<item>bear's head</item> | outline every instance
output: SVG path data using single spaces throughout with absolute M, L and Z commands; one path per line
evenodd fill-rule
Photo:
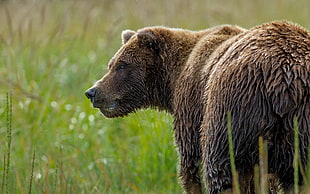
M 99 109 L 108 118 L 123 116 L 140 108 L 144 108 L 152 105 L 151 93 L 153 89 L 149 86 L 152 82 L 156 82 L 160 69 L 158 64 L 162 63 L 159 55 L 158 40 L 154 30 L 148 29 L 144 29 L 137 32 L 129 30 L 123 31 L 122 36 L 122 46 L 110 61 L 108 65 L 108 73 L 101 79 L 96 82 L 94 86 L 87 90 L 85 94 L 91 101 L 94 107 Z

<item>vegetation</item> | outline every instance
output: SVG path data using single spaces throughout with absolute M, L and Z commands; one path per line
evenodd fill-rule
M 195 1 L 186 0 L 154 1 L 139 0 L 135 1 L 126 0 L 52 1 L 37 0 L 13 1 L 0 1 L 0 165 L 0 193 L 176 193 L 180 193 L 181 189 L 178 183 L 177 168 L 177 156 L 173 139 L 172 118 L 168 113 L 151 110 L 142 110 L 127 117 L 109 120 L 101 116 L 98 111 L 92 108 L 90 102 L 84 97 L 84 91 L 106 72 L 106 64 L 121 45 L 120 34 L 123 29 L 138 29 L 145 26 L 162 25 L 198 30 L 225 23 L 235 24 L 248 28 L 271 20 L 288 19 L 310 29 L 310 2 L 306 0 L 293 1 L 289 0 L 275 0 L 249 1 L 245 0 L 229 1 L 222 0 L 216 1 L 199 0 Z

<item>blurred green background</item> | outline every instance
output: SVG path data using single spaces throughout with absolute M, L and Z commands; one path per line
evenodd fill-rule
M 166 113 L 152 110 L 143 110 L 124 118 L 106 119 L 94 109 L 84 95 L 84 91 L 104 75 L 108 61 L 121 45 L 120 33 L 125 29 L 135 30 L 147 26 L 160 25 L 199 30 L 222 24 L 235 24 L 247 28 L 274 20 L 290 20 L 310 29 L 310 0 L 239 0 L 235 1 L 225 0 L 158 0 L 154 1 L 140 0 L 70 0 L 66 1 L 30 0 L 19 1 L 1 0 L 0 5 L 0 159 L 0 193 L 83 193 L 181 193 L 182 191 L 178 183 L 178 159 L 173 138 L 172 117 Z M 7 92 L 12 96 L 12 137 L 10 156 L 10 167 L 7 175 L 6 167 L 8 152 Z

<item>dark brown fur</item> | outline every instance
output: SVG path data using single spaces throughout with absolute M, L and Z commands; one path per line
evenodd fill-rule
M 275 22 L 256 27 L 241 35 L 232 39 L 225 47 L 221 49 L 225 53 L 215 57 L 219 60 L 212 60 L 213 71 L 208 78 L 208 82 L 204 91 L 204 101 L 207 105 L 205 110 L 203 123 L 201 129 L 201 138 L 205 176 L 213 194 L 225 188 L 231 187 L 231 180 L 230 163 L 228 153 L 226 118 L 227 111 L 231 111 L 236 164 L 241 178 L 253 173 L 253 165 L 258 163 L 258 137 L 262 136 L 268 143 L 269 163 L 269 173 L 274 173 L 278 178 L 284 189 L 288 190 L 293 182 L 293 170 L 294 144 L 293 139 L 294 135 L 293 122 L 294 116 L 298 118 L 300 138 L 300 155 L 303 169 L 306 165 L 310 133 L 310 94 L 310 37 L 308 33 L 297 25 L 285 22 Z
M 93 103 L 94 107 L 99 108 L 104 115 L 108 117 L 123 116 L 140 108 L 152 107 L 167 111 L 174 115 L 175 140 L 178 146 L 180 157 L 180 175 L 183 186 L 187 193 L 202 193 L 199 169 L 202 158 L 204 173 L 209 193 L 217 193 L 232 187 L 232 181 L 227 139 L 226 116 L 227 111 L 231 111 L 236 163 L 241 182 L 254 182 L 247 177 L 253 177 L 253 166 L 258 163 L 257 140 L 260 135 L 268 142 L 269 160 L 269 172 L 278 177 L 281 184 L 287 189 L 293 184 L 293 117 L 297 116 L 299 122 L 300 138 L 300 157 L 304 168 L 306 164 L 307 152 L 309 137 L 310 113 L 309 109 L 310 63 L 310 41 L 309 34 L 298 26 L 285 22 L 272 22 L 249 30 L 245 30 L 238 27 L 225 25 L 198 32 L 160 27 L 154 27 L 142 29 L 137 32 L 125 31 L 122 35 L 124 44 L 111 60 L 109 64 L 109 72 L 90 89 L 86 93 Z
M 201 185 L 199 169 L 201 158 L 201 150 L 199 140 L 199 132 L 203 117 L 204 102 L 202 101 L 203 97 L 202 96 L 207 79 L 203 79 L 208 77 L 207 73 L 201 73 L 206 64 L 206 62 L 215 49 L 228 39 L 244 31 L 244 29 L 232 26 L 219 26 L 208 30 L 208 34 L 203 37 L 195 46 L 177 81 L 174 98 L 174 113 L 175 119 L 174 123 L 175 135 L 175 140 L 178 145 L 180 157 L 180 177 L 185 190 L 189 193 L 201 193 Z

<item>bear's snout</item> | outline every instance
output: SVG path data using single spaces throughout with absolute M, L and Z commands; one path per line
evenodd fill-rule
M 96 94 L 97 94 L 97 88 L 95 87 L 93 87 L 89 89 L 85 92 L 86 97 L 89 99 L 90 99 L 91 103 L 95 104 L 94 103 Z
M 86 97 L 90 100 L 94 108 L 98 108 L 106 117 L 112 117 L 116 114 L 114 112 L 118 109 L 119 105 L 119 103 L 114 95 L 107 95 L 107 93 L 105 92 L 103 92 L 102 88 L 101 88 L 97 86 L 93 86 L 85 92 Z

